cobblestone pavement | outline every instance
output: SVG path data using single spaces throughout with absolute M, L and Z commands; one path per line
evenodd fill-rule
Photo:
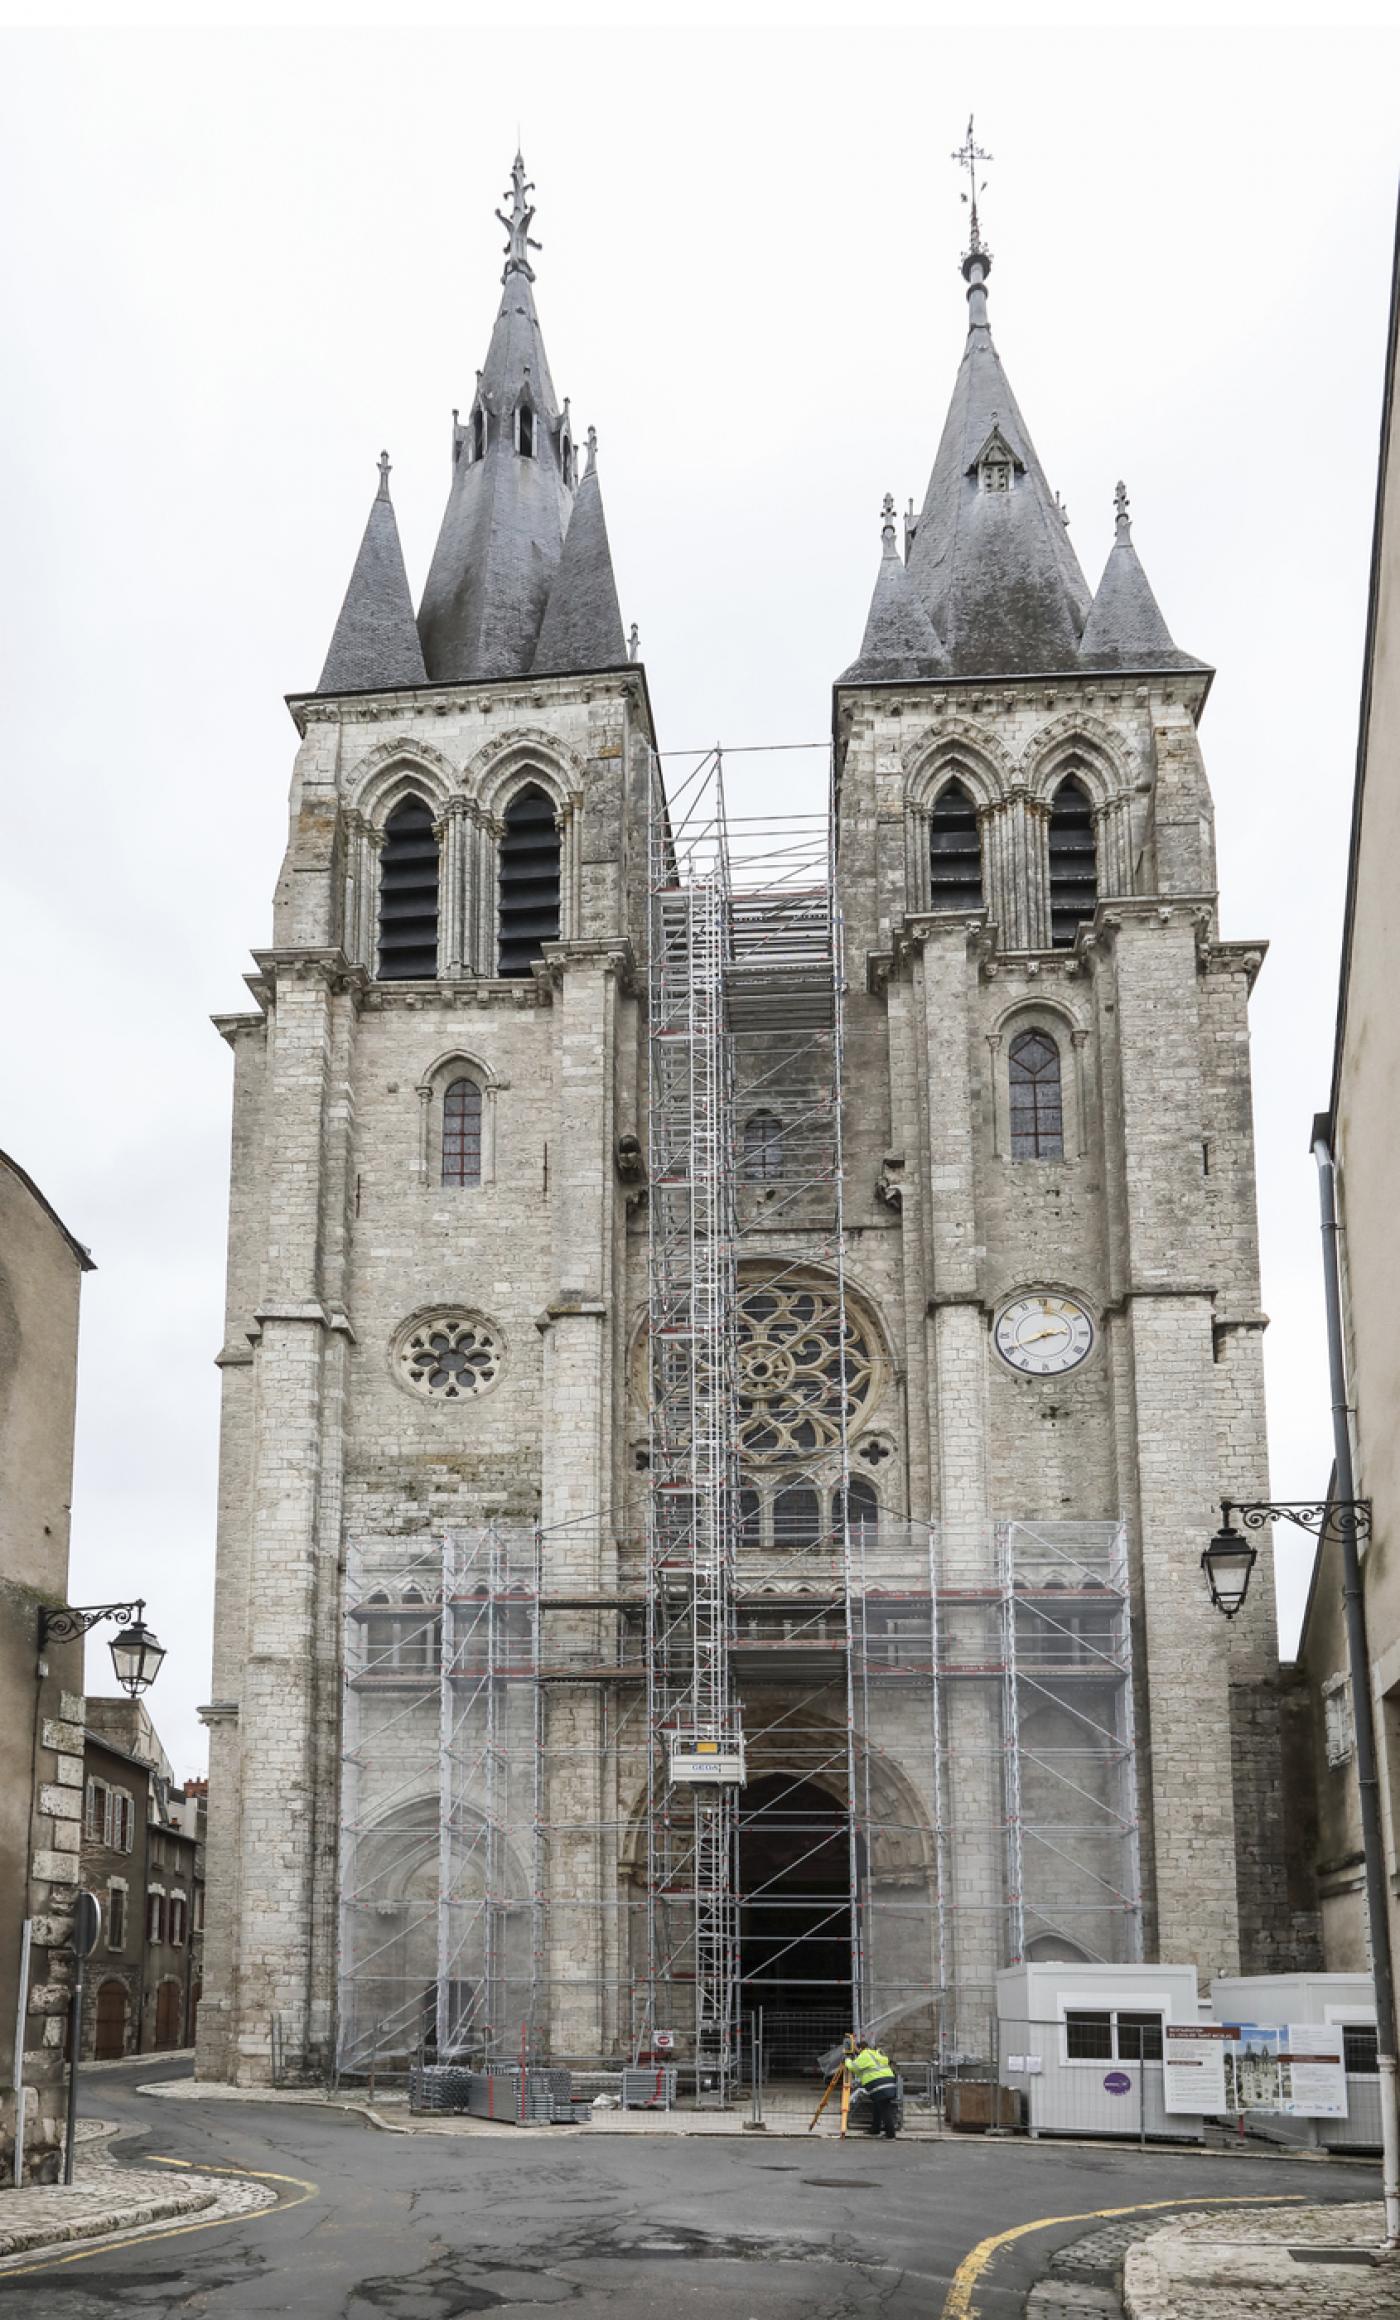
M 1126 2254 L 1123 2301 L 1128 2320 L 1383 2320 L 1400 2316 L 1400 2259 L 1381 2253 L 1382 2211 L 1378 2202 L 1287 2208 L 1273 2215 L 1233 2213 L 1197 2214 L 1152 2233 Z
M 98 2120 L 80 2120 L 74 2185 L 41 2185 L 9 2190 L 0 2197 L 0 2271 L 21 2256 L 77 2242 L 97 2241 L 189 2215 L 205 2215 L 211 2221 L 251 2214 L 275 2203 L 276 2192 L 249 2180 L 193 2172 L 127 2167 L 116 2162 L 116 2127 Z

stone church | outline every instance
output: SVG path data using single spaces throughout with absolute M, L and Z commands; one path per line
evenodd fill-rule
M 686 863 L 685 814 L 615 589 L 595 442 L 556 394 L 535 302 L 531 189 L 516 157 L 501 300 L 470 403 L 453 418 L 447 509 L 415 615 L 385 460 L 319 684 L 290 700 L 298 744 L 270 947 L 255 952 L 252 1011 L 219 1020 L 235 1061 L 201 2072 L 247 2081 L 457 2054 L 604 2065 L 658 2050 L 702 2068 L 761 2005 L 796 2061 L 855 2013 L 915 2051 L 967 2041 L 999 1968 L 1025 1957 L 1262 1970 L 1294 1959 L 1282 1873 L 1274 1605 L 1266 1558 L 1238 1618 L 1217 1615 L 1199 1565 L 1222 1499 L 1263 1496 L 1266 1468 L 1247 1008 L 1262 949 L 1220 939 L 1210 791 L 1197 734 L 1212 670 L 1175 644 L 1140 561 L 1121 484 L 1103 577 L 1090 588 L 989 330 L 987 252 L 973 216 L 966 342 L 921 510 L 886 517 L 864 640 L 833 688 L 830 850 L 794 896 L 777 870 L 719 880 L 717 1012 Z M 700 1240 L 720 1289 L 706 1310 L 733 1424 L 710 1489 L 697 1464 L 711 1403 L 693 1399 Z M 684 1730 L 732 1758 L 722 1787 L 682 1764 Z M 682 1327 L 666 1285 L 688 1264 Z M 721 1226 L 697 1233 L 702 1185 Z

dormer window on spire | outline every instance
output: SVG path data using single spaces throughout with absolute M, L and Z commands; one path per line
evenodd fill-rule
M 536 422 L 534 410 L 528 402 L 522 401 L 516 410 L 516 449 L 522 457 L 532 458 L 536 456 Z
M 471 453 L 473 461 L 478 461 L 484 457 L 486 446 L 486 416 L 483 406 L 478 403 L 472 413 L 471 426 Z
M 1006 494 L 1014 488 L 1018 471 L 1024 472 L 1024 464 L 995 423 L 990 433 L 967 472 L 976 477 L 979 489 L 984 492 Z

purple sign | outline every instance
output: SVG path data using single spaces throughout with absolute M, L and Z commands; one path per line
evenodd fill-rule
M 1112 2071 L 1104 2076 L 1103 2084 L 1105 2091 L 1112 2095 L 1122 2095 L 1130 2092 L 1133 2084 L 1131 2077 L 1123 2071 Z

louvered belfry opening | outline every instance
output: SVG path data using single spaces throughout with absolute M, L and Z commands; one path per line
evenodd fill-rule
M 1094 833 L 1090 800 L 1080 783 L 1071 776 L 1061 784 L 1052 807 L 1049 829 L 1049 877 L 1052 944 L 1056 947 L 1071 947 L 1079 924 L 1093 915 L 1097 899 L 1097 882 Z
M 930 824 L 930 907 L 936 911 L 980 912 L 984 906 L 980 836 L 976 812 L 972 800 L 960 782 L 952 781 L 944 788 L 935 805 Z
M 387 819 L 381 858 L 379 948 L 379 979 L 433 979 L 437 973 L 439 851 L 428 806 L 415 796 L 402 802 Z
M 533 782 L 518 791 L 507 807 L 499 852 L 500 874 L 500 915 L 499 972 L 501 976 L 528 975 L 533 961 L 541 957 L 543 944 L 558 939 L 560 930 L 560 844 L 553 801 Z

